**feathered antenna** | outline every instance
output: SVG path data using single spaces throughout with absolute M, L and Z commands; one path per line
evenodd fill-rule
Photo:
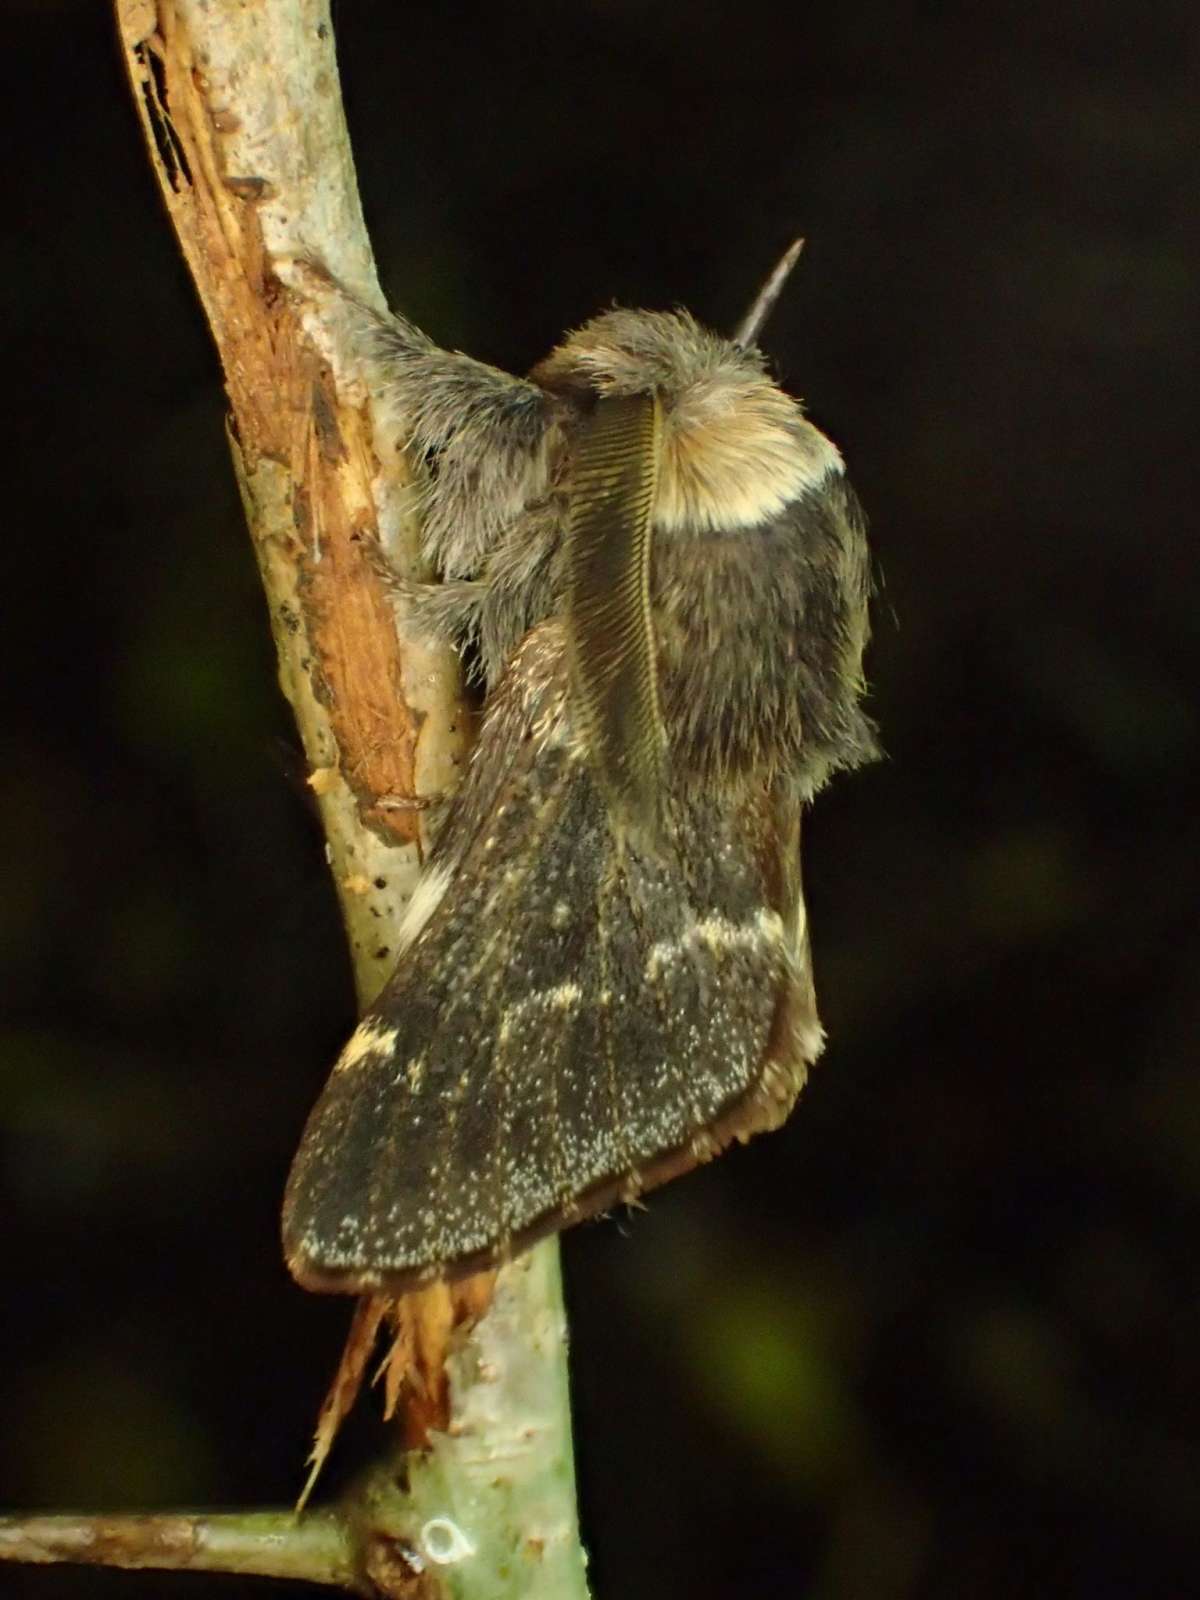
M 744 348 L 756 344 L 765 322 L 773 309 L 804 247 L 805 241 L 802 237 L 796 239 L 789 247 L 766 279 L 733 336 L 733 342 Z

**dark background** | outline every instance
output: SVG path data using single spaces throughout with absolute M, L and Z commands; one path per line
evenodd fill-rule
M 518 370 L 605 303 L 676 304 L 727 328 L 793 232 L 809 249 L 765 340 L 783 375 L 844 450 L 872 520 L 882 580 L 870 674 L 889 759 L 823 798 L 808 830 L 807 877 L 829 1050 L 789 1127 L 656 1196 L 644 1215 L 578 1231 L 566 1244 L 583 1510 L 598 1600 L 757 1595 L 823 1600 L 1181 1595 L 1200 1585 L 1197 1215 L 1200 1198 L 1199 630 L 1189 382 L 1197 345 L 1193 4 L 975 7 L 587 3 L 466 8 L 344 0 L 336 19 L 365 202 L 390 296 L 439 339 Z M 7 380 L 0 898 L 4 998 L 0 1074 L 5 1292 L 0 1354 L 0 1501 L 12 1507 L 278 1503 L 295 1494 L 312 1416 L 339 1349 L 349 1306 L 303 1296 L 285 1278 L 275 1237 L 279 1190 L 302 1120 L 353 1015 L 349 978 L 319 838 L 294 775 L 294 745 L 224 445 L 221 376 L 158 202 L 101 3 L 9 4 L 3 56 L 3 357 Z M 237 1580 L 12 1570 L 0 1577 L 5 1597 L 252 1596 L 271 1587 Z M 330 1489 L 371 1443 L 369 1402 L 340 1446 Z

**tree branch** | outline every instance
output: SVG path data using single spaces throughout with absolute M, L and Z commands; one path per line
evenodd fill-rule
M 421 813 L 394 800 L 452 789 L 467 730 L 453 653 L 402 637 L 367 550 L 377 539 L 400 568 L 418 572 L 418 533 L 406 511 L 403 462 L 374 428 L 370 399 L 355 368 L 338 301 L 303 264 L 315 259 L 364 303 L 383 305 L 360 208 L 340 94 L 327 0 L 114 0 L 124 55 L 160 189 L 218 346 L 230 401 L 230 441 L 278 648 L 280 677 L 303 738 L 352 951 L 359 998 L 370 1000 L 391 971 L 396 930 L 422 858 Z M 0 1526 L 3 1559 L 264 1573 L 388 1596 L 451 1594 L 465 1600 L 584 1600 L 586 1589 L 576 1520 L 557 1241 L 547 1242 L 497 1274 L 360 1312 L 358 1330 L 388 1318 L 396 1334 L 389 1383 L 407 1453 L 372 1467 L 336 1510 L 297 1517 L 284 1511 L 204 1516 L 7 1518 Z M 330 1415 L 335 1427 L 364 1364 L 358 1347 Z
M 356 1571 L 355 1555 L 344 1519 L 331 1513 L 313 1514 L 299 1524 L 291 1513 L 281 1511 L 256 1513 L 136 1515 L 62 1515 L 0 1518 L 0 1558 L 34 1564 L 67 1563 L 167 1570 L 215 1571 L 325 1583 L 369 1595 L 371 1588 Z

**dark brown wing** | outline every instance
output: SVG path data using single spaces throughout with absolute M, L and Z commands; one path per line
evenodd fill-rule
M 712 799 L 667 792 L 663 848 L 648 855 L 613 835 L 606 798 L 570 725 L 564 631 L 549 622 L 526 639 L 488 714 L 466 783 L 454 805 L 421 906 L 428 917 L 391 982 L 349 1043 L 309 1121 L 289 1182 L 284 1211 L 285 1248 L 292 1271 L 310 1289 L 396 1292 L 429 1277 L 456 1275 L 504 1259 L 536 1238 L 638 1193 L 711 1156 L 722 1144 L 783 1120 L 820 1042 L 804 957 L 796 938 L 799 886 L 791 866 L 795 817 L 763 801 L 731 816 Z

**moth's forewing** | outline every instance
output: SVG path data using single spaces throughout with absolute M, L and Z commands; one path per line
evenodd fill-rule
M 430 1277 L 462 1275 L 506 1258 L 535 1239 L 654 1186 L 786 1115 L 819 1042 L 808 974 L 795 943 L 798 883 L 780 855 L 794 822 L 763 803 L 731 817 L 713 797 L 673 796 L 667 810 L 667 849 L 644 856 L 611 828 L 606 800 L 562 720 L 568 689 L 558 626 L 546 624 L 551 635 L 524 646 L 482 737 L 482 766 L 493 775 L 482 811 L 469 778 L 442 847 L 455 869 L 393 980 L 351 1040 L 310 1119 L 289 1181 L 284 1214 L 285 1249 L 292 1272 L 307 1288 L 399 1292 Z

